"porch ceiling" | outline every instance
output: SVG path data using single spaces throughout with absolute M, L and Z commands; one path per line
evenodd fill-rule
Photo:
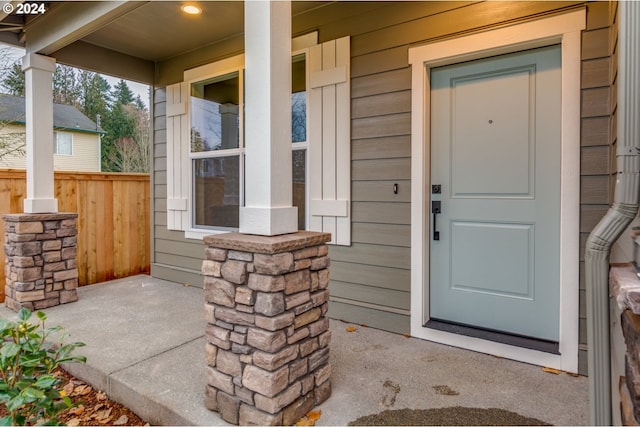
M 126 8 L 116 15 L 92 27 L 81 36 L 70 40 L 68 44 L 79 41 L 144 60 L 155 62 L 159 62 L 204 46 L 242 34 L 244 29 L 244 1 L 210 1 L 189 1 L 200 6 L 203 12 L 197 16 L 183 14 L 179 8 L 187 1 L 129 1 Z M 64 27 L 68 20 L 76 18 L 74 11 L 82 10 L 85 15 L 91 9 L 90 2 L 46 2 L 47 13 L 33 16 L 0 13 L 0 32 L 4 34 L 0 41 L 16 45 L 31 44 L 39 35 L 39 27 Z M 330 3 L 325 1 L 299 1 L 292 3 L 292 15 L 296 15 Z M 48 52 L 46 48 L 37 53 L 54 54 L 57 50 Z
M 189 2 L 198 4 L 202 9 L 201 15 L 192 16 L 182 13 L 180 7 L 186 2 L 172 1 L 151 1 L 139 7 L 102 28 L 83 38 L 85 42 L 139 58 L 156 62 L 163 61 L 192 50 L 242 34 L 244 30 L 244 1 L 211 1 Z M 329 2 L 302 1 L 292 3 L 292 14 L 295 15 L 323 5 Z
M 154 62 L 165 60 L 177 55 L 211 43 L 217 40 L 223 40 L 243 32 L 243 2 L 235 1 L 225 2 L 200 2 L 203 14 L 195 16 L 186 15 L 180 11 L 181 2 L 153 2 L 147 3 L 113 22 L 87 36 L 83 40 L 91 44 Z
M 156 65 L 193 51 L 230 39 L 241 40 L 244 29 L 244 1 L 208 1 L 189 1 L 202 7 L 201 15 L 192 16 L 182 13 L 180 7 L 184 1 L 64 2 L 47 2 L 45 14 L 31 16 L 0 13 L 0 41 L 24 47 L 29 51 L 52 56 L 62 63 L 151 83 Z M 294 16 L 334 3 L 333 1 L 298 1 L 292 3 L 292 15 Z M 120 65 L 129 63 L 123 67 L 114 66 L 115 61 Z

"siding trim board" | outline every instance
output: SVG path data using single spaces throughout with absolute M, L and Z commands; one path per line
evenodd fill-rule
M 579 229 L 575 219 L 579 217 L 580 115 L 581 32 L 587 23 L 585 9 L 503 28 L 409 49 L 409 61 L 412 66 L 412 115 L 411 119 L 412 149 L 412 203 L 411 222 L 412 226 L 411 259 L 411 332 L 412 336 L 523 361 L 573 372 L 578 372 L 579 308 L 578 298 L 579 266 Z M 560 356 L 425 328 L 423 326 L 429 318 L 429 293 L 428 288 L 429 266 L 429 243 L 425 236 L 429 226 L 429 216 L 424 207 L 426 190 L 429 186 L 429 93 L 428 68 L 550 45 L 562 43 L 562 75 L 561 220 L 560 245 L 561 249 L 560 292 Z

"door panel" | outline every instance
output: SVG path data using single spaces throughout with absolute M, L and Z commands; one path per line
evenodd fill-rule
M 434 240 L 431 233 L 430 318 L 552 341 L 559 340 L 559 265 L 561 94 L 560 46 L 538 49 L 431 69 L 431 184 L 441 184 L 441 194 L 432 194 L 432 201 L 441 201 L 441 211 L 436 220 L 440 240 Z
M 533 152 L 532 123 L 535 119 L 534 97 L 529 93 L 533 85 L 532 66 L 510 69 L 451 79 L 451 110 L 452 123 L 450 168 L 452 189 L 451 197 L 490 197 L 533 196 L 533 171 L 534 165 Z M 495 100 L 479 109 L 477 100 Z M 494 94 L 510 94 L 498 100 Z
M 451 283 L 453 289 L 468 292 L 508 298 L 533 299 L 533 268 L 534 230 L 533 225 L 487 223 L 452 221 L 451 234 L 452 261 L 451 266 Z M 474 252 L 475 248 L 481 247 L 491 241 L 491 249 L 480 252 Z M 479 271 L 491 271 L 492 275 L 478 274 Z

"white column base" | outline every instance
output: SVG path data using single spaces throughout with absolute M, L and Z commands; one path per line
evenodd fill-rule
M 298 220 L 297 207 L 240 207 L 240 224 L 239 233 L 252 234 L 267 236 L 272 236 L 297 232 L 297 226 Z
M 33 198 L 30 199 L 28 198 L 23 200 L 23 207 L 24 213 L 53 213 L 58 212 L 58 200 L 54 198 L 43 198 L 39 199 Z

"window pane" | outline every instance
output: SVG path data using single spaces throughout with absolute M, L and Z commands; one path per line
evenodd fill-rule
M 194 176 L 195 226 L 208 227 L 232 227 L 237 228 L 239 224 L 239 207 L 240 203 L 239 184 L 239 156 L 229 156 L 204 159 L 193 159 Z
M 191 89 L 190 107 L 191 125 L 191 152 L 199 152 L 235 148 L 239 148 L 239 77 L 237 72 L 231 74 L 192 84 Z
M 305 230 L 306 206 L 306 150 L 292 150 L 293 174 L 293 206 L 298 207 L 298 230 Z
M 54 132 L 54 153 L 61 155 L 72 155 L 72 136 L 70 133 L 62 132 Z
M 292 96 L 291 100 L 292 106 L 292 142 L 303 142 L 307 140 L 307 122 L 306 87 L 306 59 L 304 54 L 296 56 L 292 58 Z

